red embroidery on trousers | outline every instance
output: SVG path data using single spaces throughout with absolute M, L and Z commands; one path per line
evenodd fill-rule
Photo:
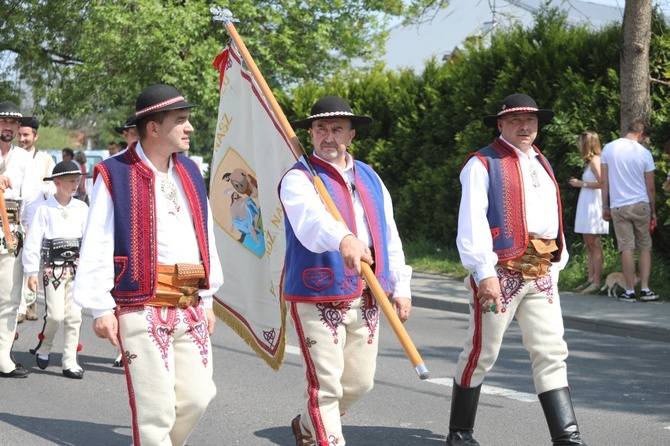
M 470 387 L 471 379 L 478 362 L 482 346 L 482 311 L 478 308 L 479 306 L 477 295 L 478 289 L 473 277 L 470 276 L 471 287 L 475 304 L 474 308 L 472 312 L 474 320 L 474 330 L 472 342 L 473 346 L 462 375 L 460 385 L 464 387 Z
M 290 312 L 293 319 L 303 359 L 305 361 L 306 369 L 308 413 L 314 432 L 311 434 L 316 437 L 318 444 L 327 444 L 325 427 L 320 413 L 318 395 L 320 386 L 313 361 L 311 357 L 309 349 L 310 345 L 305 344 L 307 341 L 297 309 L 297 304 L 294 302 L 290 302 Z

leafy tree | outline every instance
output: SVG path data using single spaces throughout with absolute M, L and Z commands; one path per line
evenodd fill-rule
M 218 74 L 212 66 L 213 59 L 228 41 L 227 32 L 221 24 L 212 22 L 209 1 L 197 0 L 5 0 L 0 11 L 0 51 L 15 57 L 13 68 L 20 71 L 22 79 L 39 108 L 34 111 L 48 122 L 50 118 L 68 118 L 119 109 L 113 116 L 114 122 L 103 123 L 109 129 L 122 122 L 134 109 L 134 100 L 143 87 L 158 82 L 172 83 L 180 89 L 189 100 L 201 106 L 195 113 L 196 146 L 210 148 L 218 102 Z M 441 0 L 414 0 L 409 6 L 402 0 L 338 0 L 326 2 L 313 0 L 236 0 L 231 5 L 234 14 L 240 21 L 236 26 L 270 84 L 276 88 L 308 79 L 317 80 L 348 66 L 352 58 L 372 60 L 380 54 L 389 20 L 396 17 L 413 17 L 427 7 L 442 4 Z M 0 92 L 7 97 L 4 87 Z
M 621 125 L 622 133 L 625 133 L 629 122 L 635 117 L 650 118 L 651 112 L 650 87 L 650 70 L 648 60 L 651 37 L 652 0 L 628 0 L 625 5 L 622 29 L 621 60 Z

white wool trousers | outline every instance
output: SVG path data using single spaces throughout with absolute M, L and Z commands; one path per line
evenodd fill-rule
M 216 389 L 213 379 L 212 349 L 204 307 L 200 306 L 183 309 L 160 307 L 122 307 L 116 310 L 119 326 L 119 338 L 123 354 L 132 416 L 134 446 L 182 446 L 216 394 Z
M 472 289 L 470 302 L 469 326 L 464 348 L 459 357 L 456 369 L 455 378 L 456 383 L 464 387 L 475 387 L 480 385 L 496 361 L 503 341 L 503 337 L 512 320 L 516 318 L 521 329 L 523 345 L 530 354 L 535 389 L 538 394 L 554 389 L 568 386 L 566 366 L 565 361 L 568 355 L 568 348 L 563 338 L 564 330 L 558 290 L 550 274 L 537 279 L 524 280 L 519 273 L 496 267 L 500 281 L 503 307 L 500 313 L 483 312 L 477 300 L 477 289 L 473 281 L 469 282 Z
M 18 308 L 20 303 L 23 284 L 23 271 L 20 253 L 18 257 L 13 253 L 8 252 L 5 246 L 4 234 L 0 236 L 0 372 L 8 373 L 15 369 L 15 364 L 11 357 L 11 351 L 16 330 L 18 314 Z
M 52 351 L 55 336 L 60 325 L 63 324 L 64 338 L 62 365 L 63 370 L 78 369 L 77 356 L 82 318 L 82 309 L 73 301 L 74 270 L 72 266 L 44 267 L 43 281 L 45 292 L 46 312 L 44 318 L 44 323 L 36 353 L 42 355 L 49 355 Z
M 373 388 L 378 348 L 379 316 L 379 309 L 375 300 L 368 293 L 363 296 L 352 301 L 315 303 L 290 302 L 290 312 L 299 341 L 305 369 L 306 390 L 305 395 L 305 405 L 301 413 L 301 428 L 306 444 L 324 446 L 336 444 L 340 446 L 345 444 L 342 432 L 341 418 L 350 407 Z

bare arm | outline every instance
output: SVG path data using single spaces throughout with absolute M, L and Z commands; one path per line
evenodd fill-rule
M 589 164 L 593 173 L 596 178 L 596 183 L 589 183 L 588 187 L 595 189 L 602 189 L 602 176 L 600 160 L 600 156 L 594 156 L 589 163 Z
M 609 194 L 608 173 L 608 169 L 607 164 L 600 164 L 601 170 L 601 185 L 602 191 L 603 213 L 603 220 L 607 221 L 611 220 L 610 208 L 609 203 Z
M 651 212 L 651 217 L 655 225 L 656 222 L 655 203 L 655 188 L 654 175 L 654 171 L 645 172 L 645 179 L 647 194 L 649 199 Z

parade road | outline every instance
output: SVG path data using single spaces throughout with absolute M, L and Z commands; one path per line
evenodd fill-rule
M 81 341 L 80 364 L 87 370 L 83 380 L 70 380 L 61 375 L 62 330 L 58 333 L 51 364 L 45 371 L 39 370 L 28 351 L 36 345 L 41 321 L 19 324 L 20 337 L 14 349 L 16 359 L 31 369 L 28 379 L 0 379 L 0 445 L 77 445 L 130 445 L 132 441 L 124 371 L 112 366 L 117 349 L 93 334 L 91 316 L 85 312 Z M 570 348 L 568 371 L 575 410 L 584 439 L 590 446 L 647 445 L 670 445 L 670 344 L 567 329 L 566 338 Z M 385 320 L 381 323 L 382 334 L 375 387 L 370 394 L 342 418 L 347 444 L 357 446 L 380 445 L 390 446 L 443 445 L 448 429 L 452 379 L 467 324 L 466 315 L 415 307 L 406 327 L 431 374 L 430 380 L 420 381 Z M 218 393 L 189 440 L 190 446 L 239 445 L 295 445 L 289 424 L 301 407 L 304 388 L 301 360 L 292 326 L 287 322 L 288 344 L 284 364 L 278 372 L 273 371 L 235 334 L 219 320 L 213 339 L 215 377 Z M 475 437 L 483 446 L 551 445 L 549 433 L 533 387 L 529 360 L 514 322 L 507 335 L 499 358 L 483 387 L 475 427 Z

